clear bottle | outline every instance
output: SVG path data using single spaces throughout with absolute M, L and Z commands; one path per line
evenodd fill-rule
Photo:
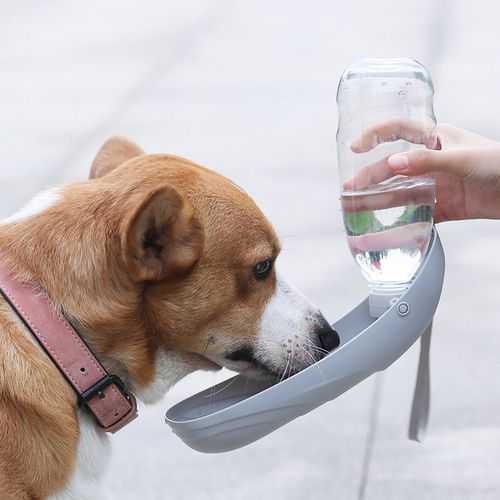
M 337 136 L 338 165 L 341 184 L 341 200 L 347 240 L 351 251 L 369 285 L 370 315 L 379 317 L 405 290 L 416 272 L 427 250 L 431 235 L 435 200 L 435 183 L 432 178 L 418 177 L 392 176 L 385 160 L 392 154 L 419 148 L 436 148 L 438 143 L 435 131 L 436 122 L 433 110 L 433 85 L 428 71 L 417 61 L 410 59 L 362 59 L 347 68 L 340 79 L 337 95 L 339 116 Z

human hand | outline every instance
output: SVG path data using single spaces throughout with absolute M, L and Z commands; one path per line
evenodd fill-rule
M 436 182 L 437 194 L 437 202 L 434 214 L 435 222 L 476 218 L 500 218 L 500 143 L 471 132 L 448 125 L 439 125 L 431 136 L 424 134 L 424 130 L 412 121 L 389 121 L 370 128 L 350 146 L 354 153 L 368 152 L 379 144 L 402 139 L 418 144 L 424 144 L 428 149 L 415 150 L 390 156 L 375 164 L 364 167 L 355 178 L 347 182 L 344 187 L 349 189 L 349 184 L 355 184 L 358 189 L 364 185 L 376 184 L 395 175 L 434 177 Z

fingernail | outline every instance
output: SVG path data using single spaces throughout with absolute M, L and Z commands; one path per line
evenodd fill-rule
M 397 154 L 390 156 L 388 159 L 388 164 L 391 168 L 393 171 L 397 172 L 407 170 L 409 165 L 408 158 L 405 154 Z

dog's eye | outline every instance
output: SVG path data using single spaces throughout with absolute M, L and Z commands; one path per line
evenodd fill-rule
M 273 266 L 273 261 L 272 259 L 268 259 L 258 263 L 254 266 L 253 271 L 254 275 L 257 280 L 263 280 L 267 278 L 270 274 L 272 270 Z

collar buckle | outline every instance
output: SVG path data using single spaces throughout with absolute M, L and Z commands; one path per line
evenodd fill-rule
M 129 399 L 129 395 L 126 390 L 124 382 L 118 376 L 111 374 L 107 374 L 92 386 L 81 394 L 79 396 L 79 406 L 87 406 L 90 401 L 96 397 L 99 397 L 103 398 L 104 394 L 104 390 L 111 385 L 115 385 L 126 398 Z

